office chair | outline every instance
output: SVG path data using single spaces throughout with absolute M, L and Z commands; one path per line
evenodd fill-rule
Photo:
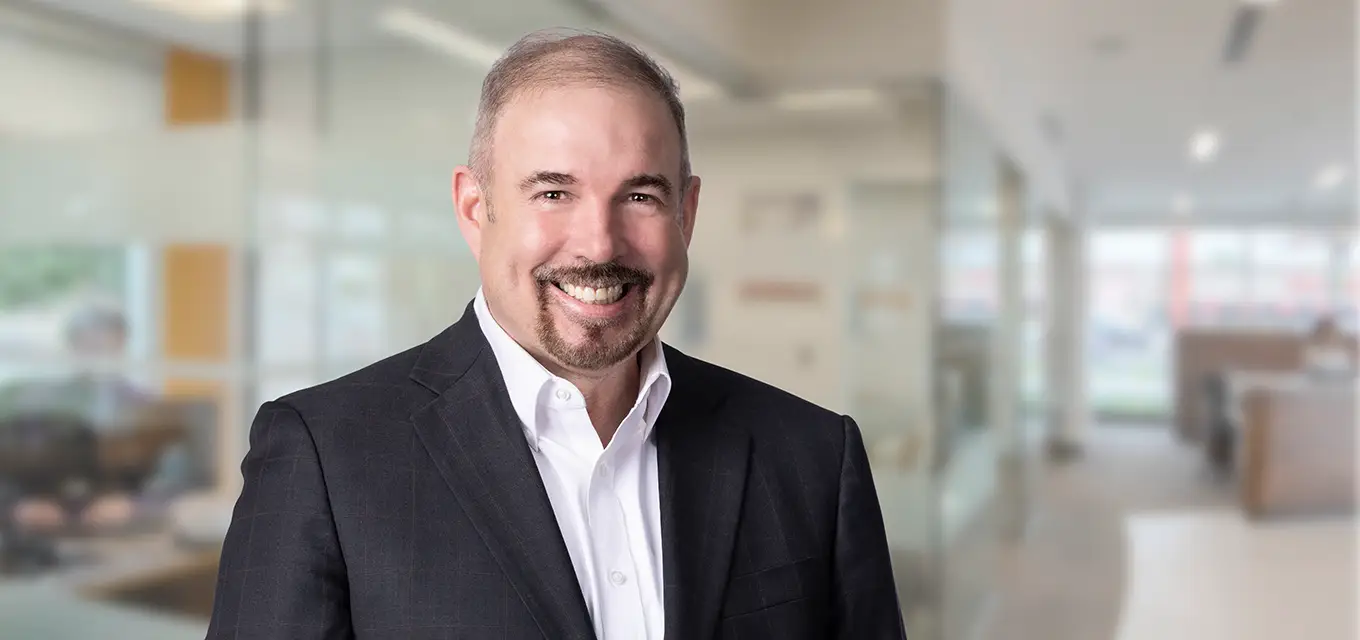
M 1226 376 L 1219 371 L 1205 376 L 1205 393 L 1207 398 L 1208 418 L 1206 453 L 1211 469 L 1221 478 L 1229 476 L 1233 470 L 1236 433 L 1231 410 L 1229 392 Z
M 80 513 L 100 488 L 97 439 L 94 431 L 84 419 L 65 414 L 28 414 L 10 416 L 0 420 L 0 571 L 47 568 L 57 563 L 55 544 L 52 538 L 20 530 L 14 519 L 15 508 L 22 499 L 40 498 L 54 501 L 70 513 Z

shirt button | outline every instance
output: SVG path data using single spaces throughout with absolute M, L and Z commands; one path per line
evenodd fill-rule
M 558 389 L 556 392 L 556 396 L 559 400 L 564 401 L 569 401 L 572 397 L 571 392 L 565 389 Z
M 619 571 L 613 571 L 610 575 L 610 581 L 616 586 L 623 586 L 627 581 L 627 576 L 623 573 Z

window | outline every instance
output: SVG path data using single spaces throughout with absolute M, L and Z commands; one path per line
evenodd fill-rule
M 1187 319 L 1191 325 L 1226 326 L 1248 323 L 1247 313 L 1250 297 L 1249 267 L 1250 255 L 1247 235 L 1240 231 L 1226 230 L 1193 230 L 1186 233 L 1189 246 L 1188 269 L 1184 275 L 1188 278 L 1189 312 Z
M 1101 413 L 1165 415 L 1170 411 L 1171 346 L 1178 326 L 1304 329 L 1320 315 L 1341 311 L 1345 323 L 1355 307 L 1342 292 L 1357 292 L 1359 248 L 1331 230 L 1258 228 L 1240 229 L 1169 229 L 1105 230 L 1092 232 L 1090 253 L 1089 346 L 1093 408 Z M 1343 265 L 1346 247 L 1350 252 L 1350 268 Z
M 1243 323 L 1258 326 L 1271 326 L 1302 329 L 1310 325 L 1318 316 L 1331 312 L 1330 267 L 1333 252 L 1331 238 L 1324 233 L 1269 230 L 1249 231 L 1250 261 L 1248 272 L 1250 283 Z
M 135 250 L 120 246 L 100 245 L 31 245 L 0 248 L 0 383 L 27 374 L 38 373 L 51 368 L 68 355 L 64 330 L 74 314 L 85 309 L 98 308 L 123 315 L 134 350 L 144 352 L 146 348 L 146 299 L 137 299 L 141 288 L 130 284 L 129 279 L 136 270 Z
M 1172 248 L 1171 234 L 1165 229 L 1118 229 L 1092 232 L 1088 252 L 1089 275 L 1087 304 L 1089 309 L 1087 354 L 1091 376 L 1089 388 L 1093 408 L 1100 413 L 1135 416 L 1154 415 L 1164 412 L 1169 405 L 1170 387 L 1168 380 L 1172 329 L 1167 311 L 1168 291 L 1168 273 Z

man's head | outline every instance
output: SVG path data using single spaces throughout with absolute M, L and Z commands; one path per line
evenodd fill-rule
M 484 294 L 496 321 L 521 345 L 551 366 L 583 374 L 604 371 L 630 357 L 655 336 L 683 288 L 688 269 L 687 250 L 693 228 L 700 180 L 690 176 L 683 111 L 673 79 L 634 46 L 604 34 L 539 32 L 518 41 L 493 67 L 484 82 L 468 167 L 459 167 L 453 175 L 453 195 L 461 231 L 479 263 Z
M 1328 341 L 1340 337 L 1340 332 L 1338 324 L 1336 320 L 1332 315 L 1328 314 L 1320 317 L 1315 323 L 1310 336 L 1316 341 Z
M 69 348 L 74 354 L 91 357 L 122 357 L 127 346 L 128 330 L 126 319 L 121 312 L 115 309 L 102 306 L 92 306 L 80 310 L 73 314 L 66 326 L 66 340 Z

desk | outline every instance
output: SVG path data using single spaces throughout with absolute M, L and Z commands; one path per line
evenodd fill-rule
M 202 618 L 118 602 L 110 598 L 128 588 L 183 571 L 202 571 L 215 567 L 217 550 L 187 550 L 176 547 L 166 535 L 94 543 L 97 561 L 34 577 L 0 577 L 0 618 L 3 622 L 5 640 L 91 640 L 109 638 L 135 638 L 139 640 L 175 640 L 202 639 L 208 622 Z
M 1350 513 L 1354 510 L 1355 492 L 1356 395 L 1354 379 L 1330 379 L 1296 375 L 1289 378 L 1272 378 L 1253 385 L 1230 384 L 1241 389 L 1229 397 L 1240 418 L 1234 420 L 1239 430 L 1236 464 L 1240 483 L 1242 506 L 1249 515 Z
M 1256 390 L 1298 391 L 1307 388 L 1316 381 L 1305 374 L 1293 372 L 1256 371 L 1248 370 L 1231 370 L 1224 373 L 1226 388 L 1228 414 L 1234 427 L 1240 434 L 1246 423 L 1245 401 L 1248 394 Z

